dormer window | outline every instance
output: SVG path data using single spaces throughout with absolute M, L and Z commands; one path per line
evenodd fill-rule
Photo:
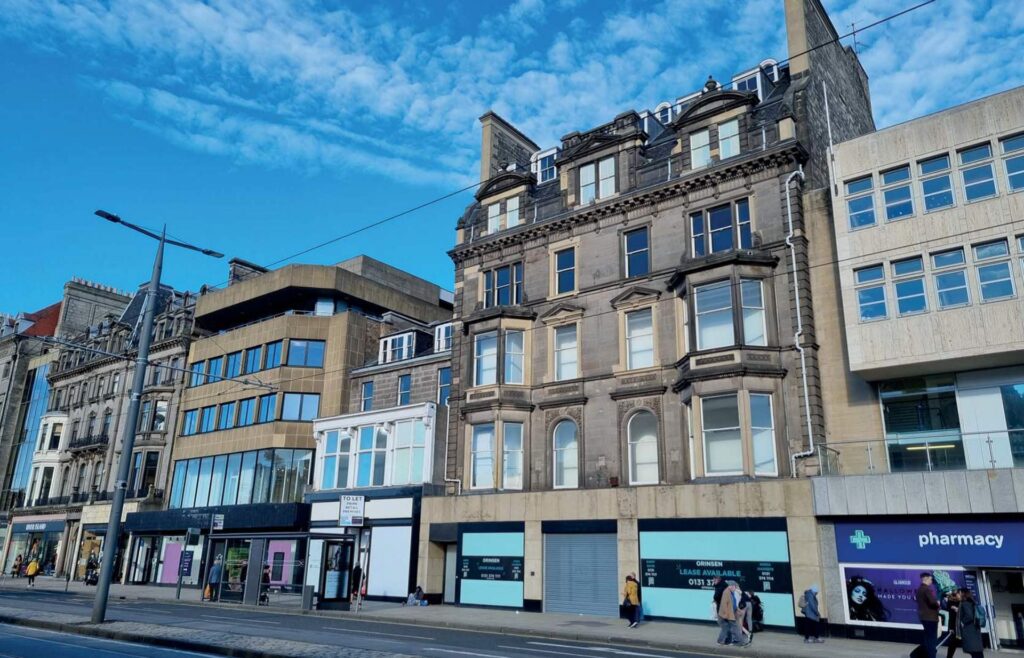
M 520 224 L 520 202 L 519 197 L 513 197 L 487 206 L 487 233 L 492 234 L 508 228 L 512 228 Z
M 670 105 L 666 104 L 664 106 L 657 109 L 656 111 L 656 115 L 658 119 L 663 125 L 667 125 L 670 123 L 672 116 L 672 110 Z
M 718 131 L 720 160 L 724 160 L 739 155 L 740 151 L 739 124 L 738 118 L 719 124 Z
M 434 352 L 441 352 L 450 351 L 452 347 L 452 323 L 446 323 L 435 327 L 434 333 Z
M 591 162 L 580 167 L 580 204 L 585 205 L 593 202 L 597 199 L 603 199 L 611 196 L 616 192 L 615 177 L 615 159 L 613 155 L 596 162 Z
M 379 358 L 379 363 L 384 364 L 411 358 L 414 353 L 414 337 L 412 333 L 405 333 L 396 335 L 381 339 L 380 343 Z
M 557 175 L 557 169 L 555 163 L 555 155 L 554 153 L 547 155 L 540 158 L 538 169 L 538 178 L 540 183 L 544 183 L 555 179 Z
M 709 131 L 705 129 L 690 135 L 689 139 L 690 143 L 691 169 L 699 169 L 710 165 L 710 140 Z

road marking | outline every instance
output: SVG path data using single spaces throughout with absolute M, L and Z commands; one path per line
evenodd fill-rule
M 482 657 L 483 658 L 508 658 L 497 654 L 489 654 L 454 650 L 428 647 L 423 650 L 430 651 L 461 655 Z
M 362 634 L 378 635 L 394 637 L 398 637 L 416 639 L 420 639 L 434 641 L 435 638 L 427 636 L 391 633 L 359 630 L 343 627 L 324 627 L 329 630 L 340 631 Z
M 527 642 L 529 644 L 559 648 L 598 652 L 626 656 L 635 656 L 645 658 L 671 658 L 662 654 L 654 654 L 644 653 L 602 646 L 584 646 L 539 642 Z
M 529 652 L 551 654 L 565 656 L 579 656 L 587 658 L 592 658 L 591 654 L 573 653 L 562 651 L 556 651 L 544 649 L 540 649 L 518 646 L 499 645 L 499 648 L 513 649 L 519 651 L 525 651 Z M 586 647 L 579 647 L 584 649 Z

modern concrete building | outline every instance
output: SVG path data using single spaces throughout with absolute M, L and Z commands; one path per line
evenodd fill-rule
M 784 2 L 791 60 L 784 67 L 768 59 L 724 86 L 710 78 L 704 88 L 642 112 L 626 111 L 601 126 L 567 135 L 553 149 L 541 149 L 494 112 L 484 115 L 481 185 L 457 226 L 455 311 L 447 475 L 449 497 L 424 499 L 419 574 L 430 595 L 462 604 L 617 615 L 623 576 L 641 573 L 646 615 L 704 620 L 713 573 L 736 573 L 766 601 L 769 625 L 794 625 L 794 595 L 821 576 L 807 481 L 784 480 L 820 469 L 814 441 L 825 429 L 814 309 L 809 280 L 809 224 L 829 225 L 829 208 L 810 194 L 826 195 L 828 135 L 844 140 L 873 130 L 866 76 L 853 52 L 834 42 L 837 34 L 818 0 Z M 844 101 L 826 125 L 825 93 L 838 94 Z M 695 578 L 679 577 L 680 564 L 689 565 Z
M 218 556 L 226 567 L 223 585 L 214 595 L 227 600 L 256 604 L 265 565 L 270 568 L 269 585 L 297 604 L 303 581 L 310 507 L 302 501 L 313 472 L 314 418 L 343 414 L 350 397 L 351 372 L 376 355 L 388 311 L 425 324 L 450 318 L 451 302 L 439 287 L 361 255 L 334 266 L 291 265 L 272 271 L 236 259 L 231 262 L 230 284 L 219 290 L 206 290 L 195 306 L 195 335 L 189 351 L 189 376 L 181 402 L 172 456 L 173 470 L 166 510 L 128 514 L 125 527 L 140 541 L 149 541 L 157 560 L 156 583 L 172 585 L 181 571 L 188 586 L 204 584 L 206 570 Z
M 987 632 L 992 646 L 1021 647 L 1024 640 L 1024 475 L 1024 312 L 1021 293 L 1024 280 L 1024 88 L 1017 88 L 836 145 L 833 194 L 835 253 L 817 255 L 822 274 L 816 278 L 815 299 L 835 299 L 840 305 L 827 315 L 834 324 L 821 340 L 823 370 L 831 477 L 815 478 L 815 509 L 822 524 L 822 552 L 827 574 L 826 592 L 833 619 L 852 634 L 899 636 L 916 625 L 916 618 L 899 602 L 919 571 L 941 567 L 943 585 L 967 584 L 977 591 L 993 616 Z
M 345 414 L 315 419 L 316 453 L 312 491 L 305 499 L 312 504 L 307 584 L 314 586 L 318 608 L 348 608 L 350 594 L 359 589 L 352 575 L 362 573 L 366 598 L 402 600 L 417 586 L 420 516 L 423 495 L 442 493 L 448 420 L 448 399 L 451 383 L 450 354 L 452 343 L 452 322 L 420 323 L 390 312 L 383 315 L 384 325 L 377 353 L 365 366 L 352 370 Z
M 129 407 L 138 330 L 146 294 L 142 289 L 117 314 L 110 313 L 78 335 L 67 335 L 47 374 L 49 392 L 35 436 L 28 495 L 23 505 L 12 511 L 12 523 L 44 527 L 41 545 L 50 552 L 43 561 L 59 577 L 71 569 L 73 578 L 82 578 L 89 554 L 101 554 L 115 475 L 121 452 L 122 430 Z M 169 460 L 173 422 L 192 325 L 193 295 L 164 288 L 159 297 L 150 368 L 145 388 L 127 492 L 126 512 L 161 506 Z M 20 552 L 32 552 L 33 532 L 13 533 L 8 562 Z M 122 578 L 121 568 L 130 564 L 122 559 L 127 542 L 118 547 L 118 578 Z M 47 534 L 60 536 L 60 542 L 45 542 Z

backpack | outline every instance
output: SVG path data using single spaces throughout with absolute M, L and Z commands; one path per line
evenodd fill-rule
M 984 606 L 979 603 L 975 603 L 974 620 L 979 629 L 983 629 L 987 627 L 987 612 Z
M 806 592 L 800 595 L 800 597 L 797 603 L 798 609 L 803 610 L 807 608 L 808 602 L 806 596 Z

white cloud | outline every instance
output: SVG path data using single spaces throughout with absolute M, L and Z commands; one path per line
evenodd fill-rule
M 325 9 L 312 0 L 52 0 L 0 0 L 0 34 L 99 65 L 89 69 L 89 83 L 104 93 L 117 114 L 180 145 L 249 163 L 345 174 L 358 167 L 396 178 L 450 186 L 475 174 L 479 135 L 476 118 L 492 107 L 545 147 L 565 133 L 601 124 L 628 108 L 641 109 L 696 90 L 709 73 L 721 80 L 768 57 L 786 57 L 781 0 L 739 0 L 727 6 L 700 0 L 658 0 L 635 7 L 566 0 L 516 0 L 457 34 L 450 18 L 460 7 L 441 10 L 439 17 L 422 7 L 404 15 L 383 7 Z M 1024 82 L 1014 55 L 1024 47 L 1024 2 L 944 0 L 858 36 L 880 126 Z M 864 25 L 894 11 L 891 0 L 825 0 L 841 33 L 850 22 Z

